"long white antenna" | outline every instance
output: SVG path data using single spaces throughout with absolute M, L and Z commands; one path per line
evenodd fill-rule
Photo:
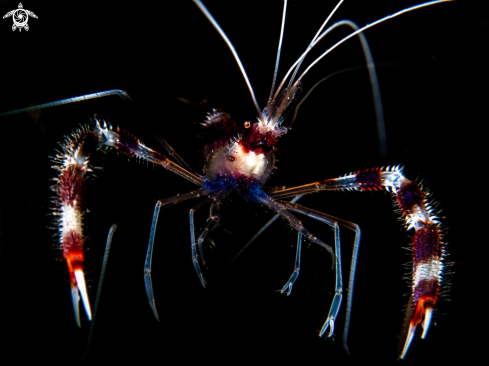
M 387 155 L 387 151 L 386 132 L 380 91 L 374 63 L 370 49 L 366 38 L 363 33 L 359 33 L 358 36 L 359 37 L 365 58 L 370 80 L 373 98 L 377 124 L 377 130 L 379 142 L 380 154 L 384 159 Z M 320 81 L 314 85 L 296 107 L 294 114 L 288 127 L 290 129 L 295 119 L 300 106 L 310 94 L 318 85 L 332 76 L 336 75 L 345 71 L 345 69 L 330 75 Z M 346 25 L 352 28 L 354 31 L 360 28 L 353 22 L 347 20 L 343 20 L 334 24 L 322 33 L 321 37 L 323 37 L 333 30 L 341 26 Z M 350 70 L 355 70 L 359 68 L 351 68 Z M 299 68 L 297 67 L 295 71 Z
M 414 6 L 400 11 L 392 15 L 387 16 L 363 27 L 352 33 L 348 36 L 341 40 L 325 52 L 312 63 L 304 72 L 298 79 L 299 81 L 309 70 L 313 66 L 321 59 L 335 48 L 347 40 L 362 32 L 391 18 L 393 18 L 405 13 L 421 8 L 440 3 L 445 2 L 454 1 L 452 0 L 436 0 L 438 1 L 433 1 Z M 302 60 L 312 48 L 316 46 L 319 42 L 325 35 L 328 32 L 326 31 L 321 34 L 321 36 L 314 41 L 312 47 L 308 47 L 306 50 L 299 58 L 290 68 L 280 85 L 278 91 L 282 87 L 285 81 L 294 69 Z
M 279 64 L 284 31 L 285 22 L 287 5 L 287 0 L 284 0 L 284 4 L 281 28 L 279 42 L 276 61 L 275 66 L 274 74 L 273 78 L 272 85 L 268 101 L 267 107 L 272 104 L 271 103 L 274 91 L 276 80 Z
M 313 47 L 316 41 L 316 40 L 320 35 L 322 31 L 331 18 L 339 7 L 343 2 L 345 0 L 341 0 L 336 6 L 333 10 L 328 16 L 312 40 L 308 48 L 309 49 Z M 301 59 L 301 60 L 297 66 L 289 82 L 288 86 L 291 86 L 298 71 L 305 57 L 305 54 Z
M 345 0 L 340 0 L 340 1 L 328 16 L 314 37 L 306 50 L 296 62 L 289 70 L 287 74 L 282 81 L 273 98 L 274 99 L 277 97 L 291 70 L 293 68 L 297 65 L 297 66 L 291 79 L 288 86 L 290 87 L 295 76 L 303 60 L 311 48 L 316 44 L 316 40 L 323 29 L 329 21 L 339 7 L 343 2 Z
M 338 42 L 326 51 L 312 63 L 309 66 L 302 74 L 297 80 L 301 80 L 311 68 L 325 56 L 338 46 L 347 40 L 364 31 L 389 19 L 391 19 L 408 12 L 425 7 L 437 4 L 439 3 L 452 1 L 454 0 L 437 0 L 413 6 L 409 8 L 405 9 L 391 15 L 389 15 L 363 27 L 352 33 Z M 316 44 L 322 37 L 321 35 L 315 43 Z
M 256 100 L 255 95 L 250 82 L 244 68 L 238 55 L 232 44 L 224 32 L 200 0 L 194 0 L 195 3 L 204 14 L 221 36 L 231 51 L 241 71 L 249 90 L 254 104 L 257 111 L 260 121 L 264 122 L 264 119 L 259 106 Z

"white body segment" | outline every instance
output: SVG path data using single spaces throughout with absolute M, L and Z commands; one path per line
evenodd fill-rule
M 229 175 L 241 175 L 261 181 L 266 180 L 269 175 L 274 164 L 274 160 L 272 151 L 266 154 L 262 153 L 256 153 L 252 151 L 247 151 L 239 142 L 233 142 L 216 152 L 210 157 L 206 172 L 207 179 L 214 181 L 218 177 L 223 177 Z

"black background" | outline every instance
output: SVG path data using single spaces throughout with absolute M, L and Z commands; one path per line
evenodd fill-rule
M 276 223 L 228 268 L 227 263 L 273 213 L 234 196 L 222 206 L 222 226 L 211 235 L 217 250 L 206 249 L 208 289 L 201 288 L 190 259 L 188 212 L 195 200 L 161 211 L 153 263 L 155 295 L 162 322 L 155 321 L 146 299 L 142 272 L 153 207 L 157 199 L 194 190 L 190 183 L 159 168 L 137 163 L 111 153 L 103 158 L 103 169 L 88 191 L 86 223 L 87 250 L 85 271 L 93 304 L 107 234 L 111 224 L 122 222 L 114 240 L 91 349 L 83 364 L 106 364 L 110 362 L 164 363 L 207 362 L 230 365 L 246 359 L 308 364 L 369 361 L 395 363 L 409 287 L 409 236 L 403 231 L 386 193 L 323 193 L 302 198 L 304 205 L 360 224 L 363 234 L 356 282 L 349 344 L 353 357 L 348 360 L 341 347 L 344 306 L 341 311 L 333 339 L 322 340 L 317 335 L 330 307 L 335 278 L 327 253 L 313 246 L 303 251 L 302 272 L 289 299 L 277 292 L 292 273 L 295 253 L 295 234 L 283 220 Z M 98 2 L 24 1 L 24 8 L 33 11 L 40 19 L 29 19 L 30 31 L 11 31 L 12 18 L 0 20 L 0 112 L 114 88 L 125 89 L 144 112 L 138 113 L 114 97 L 0 119 L 0 331 L 2 364 L 30 364 L 41 361 L 56 365 L 78 364 L 86 347 L 89 325 L 84 317 L 82 330 L 77 328 L 73 317 L 68 275 L 51 231 L 49 179 L 54 175 L 49 157 L 53 155 L 58 142 L 96 112 L 107 120 L 132 132 L 152 148 L 162 150 L 151 131 L 159 131 L 189 164 L 201 172 L 203 159 L 199 152 L 199 125 L 209 108 L 223 108 L 239 123 L 254 119 L 256 114 L 240 72 L 227 48 L 200 11 L 190 2 Z M 355 170 L 390 164 L 403 164 L 410 179 L 422 178 L 441 206 L 451 269 L 449 293 L 441 299 L 427 340 L 415 340 L 405 364 L 443 363 L 461 357 L 468 362 L 487 361 L 486 260 L 484 155 L 487 102 L 489 21 L 488 6 L 480 2 L 458 1 L 426 8 L 389 21 L 366 32 L 378 70 L 386 122 L 389 152 L 387 159 L 379 156 L 372 102 L 365 70 L 333 77 L 314 92 L 301 109 L 292 131 L 279 143 L 277 170 L 269 182 L 271 186 L 291 186 L 333 177 Z M 229 36 L 242 59 L 261 106 L 269 95 L 283 2 L 206 2 L 207 7 Z M 332 1 L 290 1 L 279 78 L 300 54 L 336 3 Z M 362 25 L 412 5 L 417 1 L 346 1 L 332 21 L 348 18 Z M 361 48 L 355 39 L 338 48 L 303 79 L 306 90 L 331 72 L 363 64 Z M 332 231 L 304 218 L 305 226 L 332 245 Z M 343 252 L 346 277 L 353 235 L 342 230 Z M 338 29 L 320 48 L 324 49 L 349 32 Z M 17 2 L 0 0 L 0 15 L 18 7 Z M 208 100 L 205 108 L 188 107 L 176 98 L 196 101 Z M 197 215 L 197 228 L 205 223 L 206 208 Z

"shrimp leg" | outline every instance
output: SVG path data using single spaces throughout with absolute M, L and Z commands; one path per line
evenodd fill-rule
M 200 202 L 190 210 L 189 216 L 190 222 L 191 243 L 192 261 L 195 269 L 203 287 L 206 288 L 206 282 L 198 261 L 197 246 L 198 245 L 203 264 L 204 264 L 203 251 L 202 246 L 203 242 L 207 236 L 219 223 L 220 216 L 219 211 L 219 206 L 224 198 L 233 188 L 230 184 L 220 189 L 217 194 L 215 194 L 210 198 L 213 202 L 211 204 L 209 217 L 211 220 L 206 226 L 196 242 L 195 237 L 194 212 L 209 200 L 205 200 Z
M 201 197 L 204 193 L 203 188 L 189 193 L 175 196 L 164 199 L 158 201 L 155 207 L 152 223 L 147 253 L 144 268 L 144 279 L 148 300 L 150 305 L 157 320 L 159 321 L 159 317 L 156 309 L 151 276 L 152 260 L 154 241 L 160 208 L 167 205 L 179 203 L 188 199 Z
M 298 231 L 297 247 L 294 271 L 288 281 L 284 286 L 281 291 L 283 294 L 286 290 L 287 292 L 287 296 L 290 296 L 292 289 L 293 284 L 294 284 L 298 277 L 300 268 L 301 257 L 302 237 L 302 233 Z
M 433 312 L 439 296 L 441 277 L 444 268 L 443 261 L 445 251 L 441 225 L 433 211 L 433 204 L 429 198 L 430 194 L 420 184 L 410 181 L 404 176 L 402 167 L 395 166 L 393 167 L 368 169 L 346 175 L 341 177 L 308 184 L 301 186 L 277 190 L 269 193 L 272 198 L 282 198 L 321 191 L 379 190 L 384 189 L 394 193 L 398 207 L 405 221 L 407 229 L 415 228 L 412 246 L 413 251 L 412 294 L 412 315 L 410 321 L 408 333 L 400 358 L 403 359 L 406 355 L 415 333 L 417 325 L 421 324 L 424 331 L 421 338 L 425 338 L 429 328 Z M 350 271 L 350 279 L 355 274 Z
M 334 329 L 334 324 L 342 301 L 343 287 L 341 260 L 340 229 L 338 223 L 329 219 L 325 216 L 313 215 L 311 212 L 306 215 L 325 223 L 333 228 L 335 233 L 335 250 L 334 254 L 331 248 L 303 227 L 302 223 L 293 215 L 288 212 L 290 205 L 295 205 L 287 202 L 276 201 L 272 198 L 261 191 L 255 191 L 253 198 L 258 202 L 267 206 L 275 211 L 288 220 L 291 225 L 300 233 L 304 235 L 308 239 L 313 242 L 320 245 L 333 255 L 336 275 L 335 290 L 335 295 L 333 299 L 327 319 L 320 332 L 320 336 L 323 336 L 329 327 L 328 337 L 332 336 Z M 303 213 L 300 209 L 296 209 L 297 212 Z
M 351 316 L 353 293 L 355 275 L 360 243 L 361 233 L 360 227 L 356 224 L 327 214 L 310 209 L 295 203 L 284 201 L 278 201 L 283 204 L 284 204 L 287 210 L 296 212 L 332 226 L 335 224 L 340 225 L 355 232 L 350 271 L 349 282 L 347 290 L 348 292 L 345 322 L 343 334 L 343 346 L 346 352 L 349 354 L 349 350 L 347 344 L 348 333 Z M 320 335 L 324 334 L 328 325 L 327 320 L 321 330 Z M 338 248 L 340 243 L 338 236 L 337 242 Z M 336 247 L 336 230 L 335 232 L 335 249 Z M 336 312 L 339 310 L 339 303 Z M 337 275 L 337 282 L 338 280 L 338 273 Z

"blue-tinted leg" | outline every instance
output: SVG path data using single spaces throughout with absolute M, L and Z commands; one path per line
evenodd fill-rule
M 341 261 L 341 251 L 339 229 L 338 223 L 334 220 L 332 220 L 322 213 L 304 208 L 297 204 L 293 204 L 286 201 L 276 201 L 265 193 L 257 190 L 254 195 L 255 200 L 273 209 L 287 219 L 292 226 L 300 233 L 304 234 L 307 239 L 322 246 L 329 251 L 332 252 L 331 248 L 303 227 L 301 221 L 291 214 L 288 210 L 300 213 L 322 222 L 334 228 L 335 234 L 335 253 L 334 259 L 336 276 L 335 295 L 327 319 L 320 332 L 320 336 L 323 336 L 326 331 L 329 327 L 329 332 L 328 336 L 332 336 L 334 329 L 334 323 L 340 308 L 342 300 L 343 287 Z
M 283 288 L 282 287 L 281 293 L 283 293 L 287 290 L 287 296 L 289 296 L 290 295 L 292 291 L 292 287 L 298 277 L 300 268 L 301 255 L 302 233 L 300 232 L 298 233 L 297 248 L 295 264 L 295 268 L 293 273 Z
M 334 221 L 325 216 L 310 210 L 309 211 L 301 209 L 301 206 L 295 203 L 291 203 L 286 201 L 276 201 L 265 193 L 257 190 L 254 194 L 253 198 L 258 202 L 263 204 L 274 210 L 288 220 L 291 225 L 300 233 L 304 235 L 308 240 L 321 246 L 329 251 L 334 256 L 334 260 L 336 272 L 336 276 L 335 295 L 326 321 L 321 330 L 320 337 L 330 328 L 329 337 L 333 334 L 335 320 L 341 305 L 343 288 L 341 264 L 341 253 L 339 231 L 339 225 Z M 335 232 L 335 254 L 331 248 L 306 229 L 303 226 L 300 220 L 289 212 L 288 210 L 294 211 L 308 216 L 324 223 L 334 228 Z
M 229 267 L 252 243 L 280 217 L 280 214 L 276 214 L 252 237 L 243 247 L 233 258 L 228 264 Z M 301 195 L 294 197 L 290 202 L 294 203 L 298 201 L 304 195 Z
M 220 203 L 229 192 L 233 189 L 233 185 L 227 185 L 222 188 L 209 199 L 212 200 L 209 217 L 209 219 L 212 221 L 208 222 L 196 243 L 195 236 L 194 216 L 194 212 L 209 200 L 204 200 L 192 208 L 189 214 L 190 220 L 191 244 L 192 262 L 203 287 L 206 288 L 206 282 L 203 276 L 198 259 L 197 246 L 199 246 L 200 255 L 204 265 L 204 262 L 202 244 L 209 233 L 218 226 L 220 217 L 219 210 Z
M 207 237 L 210 232 L 216 228 L 219 224 L 220 216 L 219 209 L 220 201 L 216 200 L 212 202 L 210 209 L 210 213 L 209 220 L 210 220 L 206 225 L 204 229 L 198 239 L 197 244 L 199 248 L 199 253 L 203 264 L 205 267 L 205 261 L 203 251 L 203 243 Z
M 191 242 L 191 252 L 192 262 L 201 283 L 204 288 L 206 287 L 206 282 L 203 276 L 198 259 L 197 248 L 195 237 L 194 215 L 195 211 L 203 206 L 209 200 L 205 200 L 200 202 L 190 210 L 189 215 L 190 226 Z
M 336 255 L 335 266 L 336 279 L 335 284 L 335 294 L 330 309 L 328 316 L 320 331 L 320 337 L 322 337 L 329 328 L 329 333 L 326 337 L 332 337 L 334 329 L 334 324 L 342 302 L 343 284 L 342 280 L 341 257 L 341 249 L 339 231 L 339 225 L 334 221 L 333 225 L 335 233 L 335 251 Z
M 152 223 L 147 253 L 144 268 L 144 279 L 146 291 L 149 303 L 157 320 L 159 321 L 159 317 L 156 309 L 151 275 L 152 263 L 152 258 L 155 234 L 157 225 L 160 208 L 163 206 L 171 204 L 176 204 L 185 200 L 192 198 L 196 198 L 204 195 L 204 189 L 199 189 L 199 190 L 185 194 L 172 197 L 164 199 L 158 201 L 155 207 Z
M 361 235 L 361 231 L 358 225 L 342 219 L 313 210 L 297 204 L 292 204 L 286 201 L 278 201 L 285 205 L 288 210 L 302 214 L 332 226 L 336 223 L 355 232 L 352 257 L 351 262 L 346 309 L 345 323 L 343 335 L 343 346 L 346 352 L 349 354 L 347 343 L 348 334 L 351 316 L 354 282 Z M 335 325 L 331 321 L 331 315 L 334 315 L 335 309 L 339 309 L 339 305 L 341 305 L 341 298 L 335 295 L 331 309 L 327 319 L 321 330 L 321 336 L 325 333 L 328 327 L 330 327 L 330 335 L 332 334 L 331 327 Z M 339 231 L 335 229 L 335 248 L 339 248 Z M 337 266 L 337 271 L 336 290 L 338 290 L 339 280 L 338 275 L 339 271 Z M 340 258 L 337 255 L 337 262 L 341 262 Z M 336 249 L 338 254 L 341 252 Z

